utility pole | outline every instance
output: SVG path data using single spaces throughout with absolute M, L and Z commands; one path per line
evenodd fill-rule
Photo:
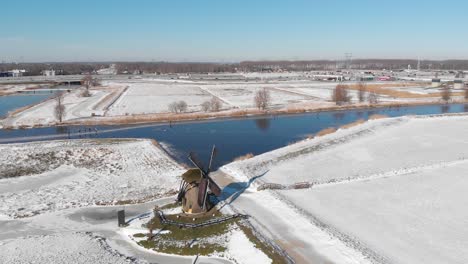
M 352 58 L 353 54 L 351 53 L 345 53 L 345 67 L 346 69 L 350 69 L 351 67 Z

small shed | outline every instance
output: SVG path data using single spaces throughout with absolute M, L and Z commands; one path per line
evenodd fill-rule
M 437 88 L 435 87 L 440 87 L 441 85 L 441 79 L 435 78 L 433 79 L 432 80 L 432 87 Z

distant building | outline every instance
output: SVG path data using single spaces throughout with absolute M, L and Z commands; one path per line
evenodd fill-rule
M 26 71 L 27 70 L 21 69 L 23 70 L 15 69 L 13 70 L 12 70 L 4 72 L 0 72 L 0 77 L 22 77 Z
M 440 87 L 441 85 L 441 79 L 435 78 L 433 79 L 432 80 L 432 87 L 437 88 L 435 87 Z
M 454 89 L 463 89 L 465 88 L 465 84 L 464 84 L 463 80 L 460 80 L 458 79 L 454 81 Z
M 45 70 L 41 72 L 43 73 L 42 74 L 43 76 L 52 77 L 56 75 L 55 72 L 55 70 Z
M 97 70 L 96 73 L 99 75 L 116 75 L 117 73 L 117 69 L 116 64 L 111 64 L 109 68 L 105 68 Z

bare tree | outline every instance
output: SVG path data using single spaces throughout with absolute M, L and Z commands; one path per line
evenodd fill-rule
M 441 96 L 442 100 L 445 100 L 443 101 L 448 102 L 451 98 L 451 89 L 447 86 L 449 85 L 444 85 L 443 89 L 442 87 Z
M 184 101 L 180 101 L 176 104 L 178 105 L 179 112 L 183 112 L 187 111 L 188 106 L 186 102 Z
M 58 119 L 61 124 L 65 115 L 64 95 L 64 93 L 60 93 L 55 97 L 56 103 L 56 105 L 54 111 L 55 117 Z
M 81 84 L 87 89 L 82 93 L 82 96 L 87 97 L 91 96 L 90 91 L 89 93 L 89 88 L 99 85 L 99 83 L 97 79 L 93 77 L 89 74 L 88 74 L 81 80 Z
M 221 109 L 222 105 L 222 104 L 221 100 L 216 97 L 212 97 L 212 99 L 210 101 L 210 107 L 211 111 L 216 112 L 217 112 Z
M 169 111 L 174 113 L 178 113 L 178 107 L 177 102 L 172 102 L 174 103 L 170 103 L 168 106 Z
M 464 99 L 467 100 L 468 100 L 468 89 L 466 86 L 464 89 Z
M 170 112 L 177 113 L 185 112 L 187 109 L 187 103 L 184 101 L 177 101 L 179 102 L 174 102 L 170 104 L 169 104 L 168 108 Z
M 90 97 L 91 95 L 89 91 L 89 89 L 92 85 L 92 81 L 93 77 L 90 75 L 86 75 L 82 80 L 81 82 L 83 86 L 85 86 L 86 89 L 82 94 L 83 97 Z
M 334 101 L 337 105 L 341 105 L 341 104 L 350 102 L 351 98 L 352 97 L 348 95 L 347 87 L 348 86 L 339 84 L 340 85 L 337 85 L 333 91 L 332 96 L 332 101 Z
M 210 110 L 211 106 L 210 101 L 206 101 L 201 104 L 201 109 L 205 112 L 211 111 Z
M 365 83 L 361 82 L 359 82 L 358 85 L 358 99 L 360 103 L 364 102 L 365 100 L 365 95 L 367 88 Z
M 378 104 L 379 102 L 379 96 L 378 94 L 374 92 L 370 92 L 368 95 L 368 100 L 369 104 Z
M 269 106 L 271 102 L 271 98 L 270 93 L 267 89 L 264 88 L 258 91 L 257 90 L 254 100 L 255 104 L 257 107 L 258 108 L 264 110 Z

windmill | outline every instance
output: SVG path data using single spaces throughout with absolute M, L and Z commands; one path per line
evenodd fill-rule
M 216 147 L 213 146 L 208 166 L 206 170 L 201 162 L 197 157 L 195 153 L 191 152 L 188 157 L 195 167 L 183 174 L 178 196 L 177 201 L 182 203 L 182 208 L 184 213 L 191 214 L 203 213 L 209 211 L 212 206 L 208 198 L 210 192 L 216 196 L 221 195 L 221 189 L 210 176 L 213 160 L 216 154 Z

